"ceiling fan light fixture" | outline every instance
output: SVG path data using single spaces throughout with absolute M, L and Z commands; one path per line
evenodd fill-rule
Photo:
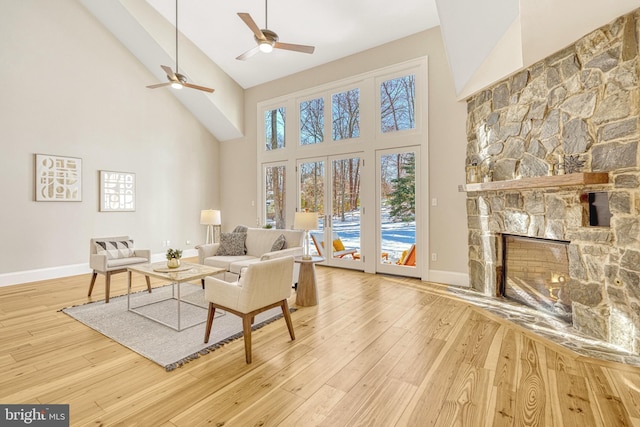
M 146 86 L 148 88 L 152 89 L 169 86 L 175 89 L 182 89 L 184 86 L 210 93 L 214 93 L 214 89 L 187 83 L 187 77 L 177 72 L 179 71 L 178 55 L 178 38 L 179 34 L 178 27 L 178 0 L 175 0 L 176 10 L 175 15 L 176 19 L 175 36 L 175 54 L 176 58 L 175 63 L 175 71 L 170 68 L 169 66 L 161 65 L 162 70 L 165 72 L 168 82 Z
M 260 41 L 259 44 L 259 50 L 264 53 L 271 53 L 273 50 L 273 45 L 274 43 L 268 40 L 264 40 L 266 41 Z

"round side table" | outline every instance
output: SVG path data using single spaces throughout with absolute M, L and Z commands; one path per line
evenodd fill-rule
M 304 259 L 301 257 L 295 257 L 294 261 L 300 264 L 299 276 L 298 281 L 296 299 L 296 305 L 303 306 L 313 306 L 318 304 L 318 294 L 317 290 L 315 268 L 314 263 L 324 262 L 324 258 L 319 256 L 312 256 L 312 259 Z

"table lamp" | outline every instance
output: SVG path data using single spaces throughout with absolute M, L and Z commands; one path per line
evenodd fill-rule
M 299 230 L 305 230 L 304 239 L 304 254 L 302 259 L 307 260 L 313 259 L 309 252 L 309 230 L 314 230 L 319 228 L 318 220 L 318 216 L 316 212 L 296 212 L 294 218 L 294 223 L 293 228 Z
M 214 243 L 214 237 L 213 226 L 215 225 L 217 226 L 221 225 L 221 214 L 219 210 L 208 209 L 210 210 L 201 210 L 200 223 L 204 225 L 207 225 L 206 244 Z

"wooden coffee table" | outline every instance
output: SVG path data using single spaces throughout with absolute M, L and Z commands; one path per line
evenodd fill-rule
M 296 305 L 303 306 L 313 306 L 318 304 L 318 296 L 314 263 L 324 262 L 324 258 L 319 256 L 314 256 L 310 259 L 304 259 L 301 257 L 295 257 L 294 261 L 300 264 L 300 268 L 296 296 Z
M 180 285 L 183 283 L 202 279 L 207 276 L 215 275 L 225 271 L 225 269 L 190 263 L 183 262 L 180 267 L 173 269 L 166 268 L 166 262 L 157 262 L 159 263 L 139 264 L 127 267 L 128 278 L 127 289 L 127 310 L 178 331 L 205 322 L 206 318 L 201 322 L 182 328 L 180 310 L 181 312 L 181 303 L 186 303 L 198 306 L 190 302 L 181 300 L 180 291 Z M 171 297 L 162 300 L 151 302 L 154 304 L 173 299 L 177 300 L 177 328 L 174 326 L 135 310 L 143 306 L 132 307 L 130 298 L 131 294 L 131 279 L 134 272 L 148 276 L 171 282 L 173 287 Z

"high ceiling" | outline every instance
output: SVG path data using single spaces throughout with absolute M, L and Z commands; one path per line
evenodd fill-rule
M 244 61 L 234 59 L 256 45 L 251 31 L 238 16 L 238 12 L 249 13 L 259 27 L 265 29 L 265 0 L 214 1 L 210 0 L 178 0 L 178 27 L 181 33 L 197 46 L 216 64 L 244 88 L 250 87 L 323 64 L 439 25 L 435 0 L 405 0 L 395 3 L 383 0 L 272 0 L 268 2 L 268 29 L 276 32 L 282 42 L 315 46 L 315 53 L 309 54 L 278 50 L 268 54 L 260 53 Z M 148 0 L 147 2 L 175 26 L 176 0 Z
M 237 13 L 249 13 L 258 27 L 265 28 L 265 0 L 216 1 L 212 0 L 178 0 L 178 26 L 180 30 L 179 69 L 190 82 L 217 89 L 213 94 L 196 91 L 171 91 L 220 141 L 241 138 L 243 125 L 243 90 L 302 71 L 438 26 L 442 37 L 457 97 L 461 100 L 499 80 L 563 48 L 592 30 L 637 7 L 638 0 L 446 0 L 401 0 L 397 3 L 384 0 L 272 0 L 268 4 L 268 29 L 277 33 L 282 42 L 316 46 L 313 54 L 276 50 L 270 54 L 259 53 L 243 62 L 234 58 L 256 46 L 253 34 Z M 162 83 L 168 76 L 159 65 L 175 66 L 175 40 L 176 0 L 78 0 Z

